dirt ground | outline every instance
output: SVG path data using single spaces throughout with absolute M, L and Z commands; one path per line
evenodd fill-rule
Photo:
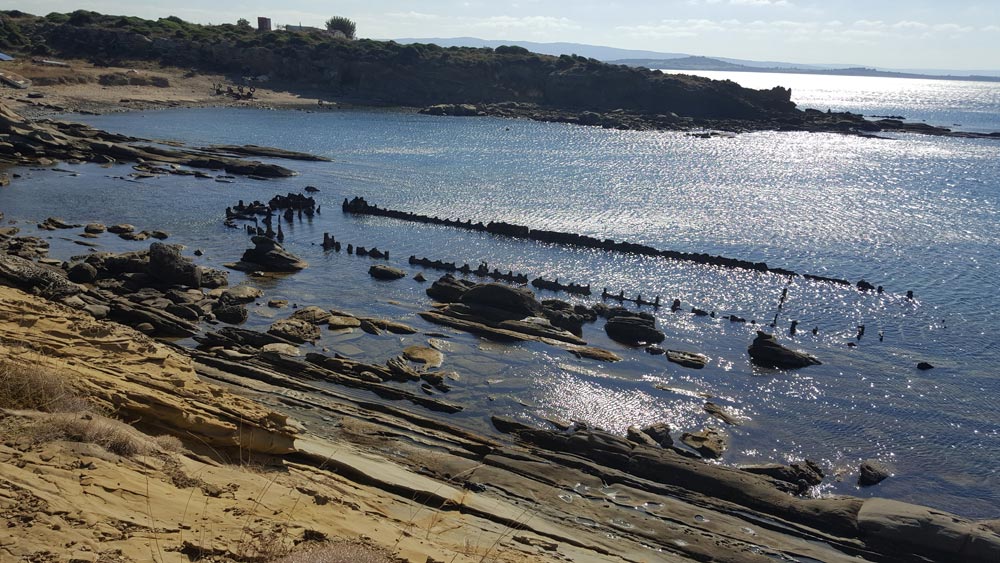
M 294 109 L 330 109 L 337 105 L 314 95 L 302 95 L 279 88 L 270 83 L 257 83 L 252 98 L 239 99 L 226 93 L 229 86 L 236 92 L 239 85 L 227 76 L 142 63 L 127 67 L 99 67 L 82 60 L 59 60 L 69 66 L 55 66 L 43 63 L 38 59 L 21 59 L 0 64 L 0 72 L 18 75 L 32 82 L 28 89 L 0 88 L 0 96 L 9 106 L 27 117 L 40 117 L 60 113 L 105 113 L 175 107 L 225 106 Z M 222 95 L 216 93 L 215 85 L 221 85 Z

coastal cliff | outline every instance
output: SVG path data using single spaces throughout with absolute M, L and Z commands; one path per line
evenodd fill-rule
M 251 77 L 263 76 L 295 86 L 320 89 L 330 95 L 374 103 L 414 106 L 448 103 L 521 102 L 565 110 L 607 112 L 619 109 L 642 114 L 675 114 L 693 118 L 755 120 L 798 114 L 788 89 L 755 90 L 741 87 L 735 83 L 608 64 L 578 56 L 547 56 L 512 47 L 493 49 L 455 48 L 368 40 L 348 41 L 317 32 L 260 31 L 232 25 L 201 26 L 170 18 L 153 21 L 81 11 L 38 17 L 8 10 L 0 15 L 4 22 L 0 46 L 27 53 L 115 62 L 126 60 L 156 61 L 165 65 Z

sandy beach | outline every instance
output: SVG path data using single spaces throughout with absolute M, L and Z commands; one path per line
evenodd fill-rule
M 197 72 L 147 63 L 138 63 L 125 67 L 99 67 L 82 60 L 58 60 L 68 66 L 52 66 L 35 57 L 4 63 L 0 71 L 14 73 L 31 81 L 31 87 L 26 89 L 1 88 L 0 97 L 11 107 L 29 118 L 65 113 L 103 113 L 181 107 L 241 107 L 315 110 L 336 107 L 320 97 L 290 92 L 270 82 L 253 82 L 255 90 L 251 99 L 236 99 L 226 93 L 229 86 L 236 92 L 243 78 Z M 221 85 L 223 95 L 216 94 L 215 85 Z M 247 85 L 245 95 L 250 92 Z

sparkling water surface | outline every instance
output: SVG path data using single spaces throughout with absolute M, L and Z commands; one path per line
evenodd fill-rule
M 629 132 L 494 118 L 437 118 L 390 111 L 287 112 L 226 109 L 190 109 L 75 118 L 112 131 L 194 144 L 249 143 L 306 151 L 331 157 L 333 163 L 280 162 L 301 172 L 296 178 L 270 181 L 239 179 L 230 184 L 179 176 L 127 181 L 128 166 L 59 165 L 64 172 L 16 170 L 25 176 L 0 192 L 0 210 L 30 235 L 33 223 L 53 214 L 75 222 L 128 223 L 172 232 L 170 241 L 205 250 L 201 263 L 217 267 L 236 260 L 249 243 L 244 232 L 223 227 L 224 207 L 316 185 L 322 213 L 310 221 L 283 222 L 287 248 L 311 263 L 308 270 L 276 280 L 247 279 L 233 271 L 231 281 L 260 285 L 268 297 L 395 318 L 427 331 L 442 331 L 415 315 L 431 303 L 415 281 L 376 282 L 367 275 L 370 259 L 322 251 L 318 244 L 327 231 L 342 241 L 391 251 L 390 265 L 405 267 L 408 255 L 478 264 L 585 284 L 684 302 L 682 312 L 656 311 L 668 348 L 706 353 L 712 360 L 704 370 L 690 370 L 608 340 L 599 324 L 584 328 L 584 339 L 626 358 L 615 365 L 577 359 L 560 349 L 537 344 L 495 344 L 462 334 L 445 341 L 445 368 L 460 374 L 446 398 L 467 408 L 449 420 L 485 431 L 490 413 L 581 420 L 621 433 L 631 424 L 667 421 L 678 432 L 723 425 L 702 412 L 705 396 L 736 413 L 745 423 L 726 429 L 732 440 L 725 464 L 817 459 L 830 474 L 844 473 L 820 492 L 894 497 L 978 517 L 999 517 L 1000 400 L 997 278 L 1000 274 L 1000 142 L 901 135 L 887 141 L 825 134 L 763 132 L 709 140 L 664 132 Z M 790 372 L 754 368 L 745 353 L 757 327 L 722 320 L 729 313 L 770 325 L 787 279 L 779 276 L 509 239 L 444 227 L 341 214 L 339 203 L 356 194 L 382 206 L 476 221 L 496 220 L 649 244 L 661 248 L 726 255 L 809 273 L 871 282 L 887 288 L 883 296 L 799 278 L 792 280 L 776 330 L 784 344 L 816 354 L 824 364 Z M 318 347 L 370 361 L 384 361 L 411 343 L 426 344 L 427 336 L 375 336 L 326 333 Z M 905 98 L 884 94 L 915 116 L 937 96 L 937 82 L 905 81 Z M 891 464 L 895 476 L 872 489 L 856 489 L 856 466 L 869 457 Z M 87 253 L 73 230 L 50 233 L 53 257 Z M 259 329 L 290 312 L 254 306 L 248 326 Z M 814 92 L 829 91 L 827 105 L 856 95 L 850 82 L 839 92 L 824 80 Z M 103 235 L 100 249 L 123 250 L 149 246 Z M 965 109 L 944 108 L 945 121 L 963 118 Z M 691 306 L 718 312 L 717 318 L 692 316 Z M 541 291 L 539 297 L 594 301 Z M 922 373 L 914 367 L 922 360 L 938 367 Z M 798 335 L 787 334 L 790 321 L 799 320 Z M 866 113 L 896 112 L 889 103 Z M 982 83 L 983 97 L 993 96 L 992 84 Z

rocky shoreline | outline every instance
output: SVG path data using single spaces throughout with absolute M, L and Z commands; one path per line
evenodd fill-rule
M 392 503 L 413 504 L 434 517 L 427 527 L 427 542 L 397 541 L 395 547 L 415 562 L 455 554 L 455 560 L 465 560 L 455 542 L 465 525 L 494 529 L 497 560 L 565 557 L 629 561 L 646 561 L 652 548 L 660 558 L 747 561 L 800 556 L 825 561 L 900 561 L 918 557 L 992 562 L 1000 551 L 997 523 L 969 521 L 918 506 L 875 498 L 812 498 L 802 485 L 822 478 L 811 464 L 740 469 L 706 464 L 687 450 L 675 448 L 667 428 L 634 429 L 627 438 L 583 426 L 536 428 L 501 416 L 493 419 L 494 428 L 514 439 L 474 434 L 431 412 L 450 413 L 461 407 L 443 399 L 448 379 L 418 365 L 434 359 L 415 350 L 401 350 L 399 359 L 380 366 L 316 353 L 296 356 L 312 328 L 324 322 L 332 327 L 374 325 L 378 320 L 310 307 L 299 309 L 265 333 L 230 327 L 205 332 L 167 311 L 173 304 L 135 303 L 151 292 L 140 287 L 104 306 L 89 301 L 91 296 L 107 297 L 110 289 L 68 281 L 62 270 L 3 253 L 0 268 L 1 293 L 0 334 L 5 360 L 40 362 L 73 373 L 72 385 L 119 417 L 145 430 L 173 435 L 190 444 L 212 447 L 195 460 L 239 450 L 241 455 L 269 455 L 269 466 L 310 472 L 309 481 L 284 485 L 305 492 L 313 519 L 351 513 L 350 502 L 323 510 L 314 481 L 336 473 L 343 497 L 367 493 Z M 173 272 L 155 282 L 124 271 L 106 280 L 158 285 L 165 296 L 184 302 L 203 292 L 183 260 L 154 258 L 163 249 L 148 252 L 149 263 L 176 263 L 145 272 Z M 348 535 L 353 528 L 313 522 L 304 525 L 289 514 L 293 526 L 287 541 Z M 197 350 L 151 340 L 139 333 L 150 328 L 165 337 L 178 325 L 199 331 Z M 160 530 L 162 542 L 180 551 L 220 549 L 182 538 L 183 528 Z M 36 446 L 11 443 L 0 448 L 0 456 L 36 468 Z M 36 534 L 34 527 L 19 525 L 12 529 L 14 544 L 0 542 L 0 548 L 15 556 L 28 555 L 24 534 Z M 227 303 L 267 298 L 239 287 L 202 295 Z M 486 283 L 481 296 L 460 298 L 466 306 L 488 311 L 501 288 Z M 34 483 L 20 470 L 0 476 L 0 491 L 23 490 Z M 135 556 L 137 538 L 126 533 L 112 543 Z M 135 253 L 125 258 L 103 257 L 102 272 L 112 263 L 137 260 Z M 383 319 L 381 330 L 417 331 Z M 419 381 L 423 393 L 406 391 L 405 381 Z M 217 555 L 242 560 L 235 549 L 222 548 Z M 195 488 L 190 493 L 209 499 L 215 491 Z M 83 534 L 72 522 L 64 522 L 67 531 Z M 390 548 L 396 530 L 380 540 Z M 207 385 L 204 380 L 230 389 L 238 395 Z M 63 536 L 61 525 L 44 536 Z M 300 423 L 288 417 L 289 410 L 304 417 Z M 43 489 L 33 493 L 54 502 Z M 21 416 L 4 410 L 2 417 Z
M 447 418 L 463 408 L 446 395 L 456 375 L 443 369 L 432 339 L 442 337 L 393 320 L 315 307 L 298 308 L 263 332 L 240 329 L 250 303 L 287 306 L 248 286 L 229 287 L 226 272 L 205 269 L 175 246 L 156 241 L 143 250 L 120 254 L 92 253 L 63 262 L 47 259 L 45 240 L 17 236 L 16 230 L 0 233 L 0 349 L 4 360 L 59 371 L 87 400 L 144 432 L 171 435 L 183 442 L 186 453 L 144 464 L 112 452 L 60 442 L 38 443 L 4 435 L 0 458 L 14 468 L 0 473 L 0 509 L 15 524 L 0 536 L 0 553 L 27 559 L 69 542 L 93 561 L 116 549 L 122 561 L 146 559 L 151 536 L 164 547 L 155 559 L 180 561 L 207 556 L 215 560 L 259 561 L 234 539 L 249 534 L 266 543 L 276 521 L 285 524 L 271 541 L 289 545 L 363 536 L 410 561 L 523 561 L 576 560 L 643 561 L 651 559 L 745 561 L 803 557 L 824 561 L 995 560 L 1000 556 L 1000 525 L 879 498 L 812 498 L 810 487 L 824 478 L 810 462 L 739 469 L 706 463 L 724 450 L 720 432 L 711 428 L 674 437 L 666 426 L 632 429 L 623 438 L 586 425 L 554 423 L 542 429 L 499 416 L 491 420 L 498 434 L 480 435 Z M 446 275 L 427 288 L 437 305 L 419 315 L 429 322 L 499 340 L 540 342 L 595 361 L 614 362 L 614 353 L 588 346 L 579 334 L 581 325 L 603 315 L 608 336 L 630 345 L 654 347 L 662 339 L 651 316 L 607 307 L 582 308 L 555 300 L 537 301 L 531 291 L 495 283 L 475 284 Z M 243 155 L 309 157 L 255 147 L 183 149 L 131 146 L 141 141 L 60 123 L 33 124 L 4 109 L 2 127 L 13 162 L 38 164 L 43 159 L 121 159 L 182 173 L 180 165 L 284 176 L 283 168 L 244 160 Z M 309 350 L 322 328 L 421 335 L 429 345 L 404 348 L 381 365 Z M 282 249 L 277 233 L 257 232 L 241 263 L 252 272 L 307 265 Z M 214 507 L 219 533 L 192 534 L 186 504 L 169 498 L 188 498 Z M 803 367 L 816 359 L 773 347 L 762 335 L 759 350 L 770 364 Z M 266 460 L 263 478 L 248 477 L 225 464 L 253 456 Z M 70 506 L 97 495 L 111 508 L 90 518 Z M 697 369 L 697 353 L 660 350 L 672 361 Z M 169 476 L 171 462 L 185 468 L 183 474 L 211 475 L 209 484 Z M 41 224 L 95 234 L 99 224 L 71 225 L 53 218 Z M 35 415 L 2 409 L 0 424 L 19 424 Z M 706 402 L 705 410 L 726 424 L 736 423 L 723 409 Z M 250 516 L 242 527 L 222 524 L 232 512 Z M 190 336 L 199 343 L 194 349 L 171 342 Z M 222 488 L 227 483 L 241 483 L 254 494 Z M 272 478 L 280 501 L 268 495 Z M 272 513 L 255 514 L 262 502 Z
M 574 111 L 520 102 L 440 104 L 421 108 L 420 114 L 440 116 L 481 117 L 487 116 L 600 127 L 608 129 L 646 131 L 671 131 L 686 132 L 696 137 L 707 138 L 722 136 L 727 133 L 744 133 L 764 131 L 831 133 L 876 137 L 881 133 L 908 133 L 959 138 L 1000 139 L 1000 132 L 984 133 L 953 131 L 948 128 L 887 118 L 868 120 L 864 116 L 848 112 L 824 112 L 812 109 L 785 115 L 763 116 L 757 119 L 727 119 L 686 117 L 675 114 L 651 114 L 620 110 L 608 112 Z

